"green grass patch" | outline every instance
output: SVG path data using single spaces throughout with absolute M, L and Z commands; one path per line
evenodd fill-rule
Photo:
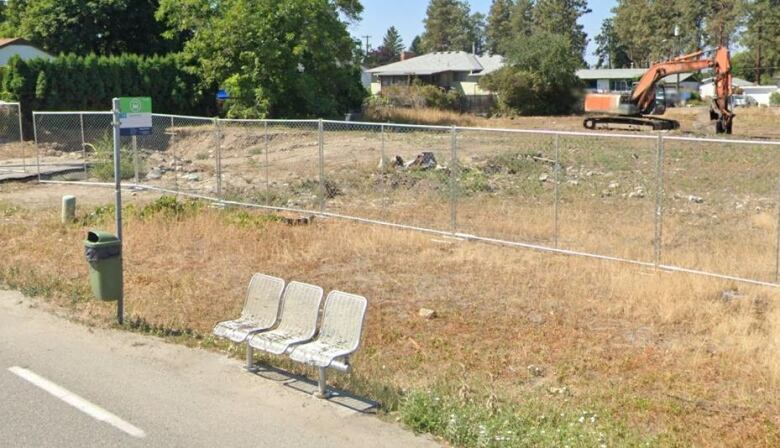
M 518 403 L 500 403 L 493 397 L 487 397 L 481 400 L 470 398 L 458 398 L 457 392 L 413 391 L 406 396 L 400 406 L 400 420 L 415 432 L 432 434 L 441 437 L 455 446 L 470 447 L 588 447 L 623 446 L 658 446 L 672 442 L 662 436 L 649 437 L 638 433 L 622 421 L 609 413 L 595 409 L 580 408 L 570 403 L 549 399 L 541 400 L 530 398 Z

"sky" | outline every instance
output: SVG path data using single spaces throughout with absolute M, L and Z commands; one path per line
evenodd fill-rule
M 408 47 L 416 35 L 422 34 L 424 30 L 423 22 L 429 0 L 361 0 L 364 7 L 361 21 L 350 26 L 350 33 L 365 43 L 365 35 L 371 35 L 370 41 L 372 49 L 380 46 L 384 35 L 390 26 L 395 26 L 401 34 L 404 44 Z M 594 38 L 599 33 L 602 21 L 611 15 L 611 9 L 616 5 L 616 0 L 588 0 L 589 6 L 593 12 L 582 17 L 579 22 L 584 25 L 590 41 L 585 60 L 590 64 L 595 64 L 597 58 L 592 54 L 595 50 Z M 492 0 L 469 0 L 472 12 L 488 13 Z

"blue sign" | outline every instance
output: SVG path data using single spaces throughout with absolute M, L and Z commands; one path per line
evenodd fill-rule
M 229 93 L 225 90 L 223 89 L 219 89 L 216 95 L 216 99 L 224 101 L 225 100 L 230 99 Z

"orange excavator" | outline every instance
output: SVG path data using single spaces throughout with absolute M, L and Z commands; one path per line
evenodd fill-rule
M 666 76 L 709 69 L 714 71 L 715 96 L 710 107 L 710 120 L 715 121 L 717 134 L 731 134 L 734 115 L 731 109 L 730 98 L 732 94 L 732 75 L 729 49 L 719 46 L 710 57 L 703 50 L 655 64 L 644 74 L 636 84 L 630 94 L 587 94 L 585 100 L 585 112 L 592 115 L 584 120 L 584 126 L 588 129 L 618 128 L 664 130 L 678 129 L 680 125 L 677 121 L 659 118 L 651 115 L 663 115 L 666 108 L 665 88 L 660 81 Z

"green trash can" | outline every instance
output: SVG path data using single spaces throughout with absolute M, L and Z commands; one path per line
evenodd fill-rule
M 86 259 L 88 263 L 91 288 L 94 295 L 98 300 L 109 301 L 118 300 L 122 294 L 122 272 L 121 241 L 111 233 L 99 231 L 89 231 L 84 242 Z

